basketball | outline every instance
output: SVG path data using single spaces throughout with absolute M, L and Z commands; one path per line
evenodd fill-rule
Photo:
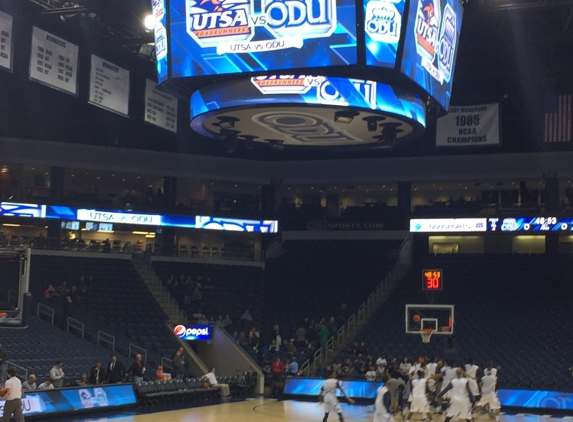
M 209 388 L 209 383 L 206 382 L 202 384 L 202 388 Z
M 421 320 L 421 319 L 420 315 L 417 314 L 413 316 L 413 320 L 415 323 L 419 323 Z
M 0 397 L 4 397 L 6 395 L 7 391 L 7 389 L 6 388 L 2 388 L 1 390 L 0 388 Z

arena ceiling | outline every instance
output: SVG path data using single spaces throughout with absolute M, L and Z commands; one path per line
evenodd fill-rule
M 546 95 L 573 92 L 573 0 L 469 0 L 466 5 L 454 81 L 452 104 L 460 105 L 501 102 L 502 120 L 502 146 L 478 152 L 501 152 L 535 151 L 547 148 L 540 143 L 544 99 Z M 0 136 L 4 136 L 210 155 L 227 155 L 221 143 L 194 135 L 188 128 L 188 99 L 194 85 L 182 84 L 177 87 L 181 99 L 179 133 L 175 135 L 144 125 L 140 118 L 127 119 L 97 110 L 85 103 L 85 93 L 76 99 L 27 81 L 27 54 L 23 54 L 12 75 L 0 74 L 0 88 L 4 93 L 0 99 Z M 151 78 L 154 74 L 154 65 L 151 60 L 138 54 L 140 46 L 153 41 L 153 36 L 143 28 L 143 20 L 150 10 L 151 0 L 0 0 L 0 8 L 14 14 L 16 21 L 29 25 L 16 38 L 24 39 L 32 24 L 66 37 L 138 74 Z M 476 153 L 476 150 L 436 151 L 434 144 L 435 122 L 430 120 L 426 134 L 418 140 L 399 145 L 392 150 L 367 150 L 351 153 L 328 149 L 314 149 L 274 151 L 261 147 L 251 151 L 237 150 L 233 156 L 243 158 L 278 160 L 378 156 L 428 155 L 451 153 Z M 569 148 L 566 144 L 551 148 Z

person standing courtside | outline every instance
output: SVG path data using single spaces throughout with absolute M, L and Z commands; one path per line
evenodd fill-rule
M 112 353 L 110 361 L 107 366 L 107 370 L 106 373 L 107 377 L 106 382 L 112 384 L 119 383 L 123 381 L 125 377 L 125 369 L 122 362 L 118 360 L 116 355 Z
M 15 368 L 8 368 L 7 373 L 7 380 L 5 384 L 6 392 L 2 397 L 5 401 L 2 418 L 0 422 L 9 422 L 13 413 L 17 422 L 23 422 L 25 421 L 22 410 L 22 386 L 21 382 L 16 375 L 16 371 Z
M 66 376 L 62 368 L 63 366 L 63 362 L 59 360 L 58 359 L 55 364 L 50 371 L 50 378 L 52 379 L 54 387 L 57 388 L 62 388 L 65 377 Z
M 2 388 L 3 387 L 6 380 L 8 355 L 6 351 L 0 343 L 0 388 Z

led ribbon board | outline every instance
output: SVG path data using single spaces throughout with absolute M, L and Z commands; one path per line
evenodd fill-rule
M 425 104 L 419 97 L 382 83 L 366 80 L 304 75 L 276 75 L 251 78 L 209 86 L 194 93 L 191 98 L 191 127 L 201 134 L 218 139 L 230 131 L 237 136 L 254 136 L 254 142 L 266 142 L 271 138 L 288 145 L 309 146 L 335 146 L 373 144 L 379 141 L 385 124 L 391 124 L 398 128 L 397 137 L 409 137 L 422 131 L 426 124 L 425 115 Z
M 458 46 L 463 14 L 463 8 L 460 0 L 411 0 L 405 38 L 401 71 L 415 82 L 437 101 L 447 111 L 449 107 Z
M 357 64 L 356 39 L 356 9 L 354 0 L 152 0 L 158 16 L 162 16 L 160 10 L 167 4 L 169 42 L 158 50 L 158 72 L 164 69 L 164 60 L 169 50 L 171 78 L 250 72 L 310 67 Z M 156 28 L 156 40 L 164 40 L 164 20 Z

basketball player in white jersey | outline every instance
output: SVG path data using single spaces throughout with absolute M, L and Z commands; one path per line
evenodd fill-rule
M 481 398 L 477 404 L 476 410 L 476 414 L 479 414 L 483 406 L 487 404 L 490 410 L 494 412 L 496 422 L 500 422 L 500 403 L 498 398 L 496 386 L 497 386 L 497 378 L 490 369 L 486 369 L 484 375 L 481 380 L 481 390 L 482 394 Z
M 325 414 L 323 420 L 325 422 L 328 420 L 329 413 L 334 411 L 338 414 L 340 422 L 345 422 L 341 411 L 340 404 L 336 395 L 337 390 L 340 390 L 349 403 L 353 404 L 356 402 L 347 396 L 345 392 L 342 388 L 339 380 L 336 379 L 337 374 L 334 370 L 329 376 L 329 378 L 323 384 L 321 388 L 319 399 L 323 403 Z
M 472 395 L 477 398 L 480 394 L 478 385 L 477 380 L 477 372 L 480 368 L 474 364 L 474 359 L 469 356 L 468 362 L 465 366 L 465 375 L 468 379 L 469 384 Z
M 384 385 L 377 389 L 377 391 L 374 406 L 374 417 L 373 422 L 394 422 L 392 404 L 392 395 L 388 388 Z M 385 384 L 388 382 L 389 376 L 385 376 L 381 379 Z
M 460 368 L 456 368 L 456 378 L 454 378 L 438 396 L 438 399 L 449 393 L 450 399 L 450 403 L 446 413 L 446 417 L 444 422 L 450 422 L 451 418 L 465 419 L 469 422 L 472 420 L 471 409 L 473 398 L 469 385 L 468 379 L 463 376 L 465 372 Z
M 427 397 L 427 383 L 429 379 L 425 375 L 424 370 L 419 370 L 416 375 L 416 378 L 411 381 L 412 391 L 410 398 L 410 408 L 406 420 L 409 421 L 414 413 L 421 413 L 423 417 L 422 422 L 428 421 L 429 404 Z
M 456 376 L 456 371 L 458 368 L 453 368 L 454 362 L 451 360 L 447 360 L 444 365 L 441 369 L 439 374 L 437 374 L 433 377 L 439 385 L 439 393 L 441 394 L 448 387 L 450 383 Z M 445 404 L 442 405 L 442 410 L 438 410 L 437 413 L 441 414 L 441 411 L 446 410 L 445 409 Z M 449 399 L 451 395 L 444 393 L 445 396 L 444 399 Z

